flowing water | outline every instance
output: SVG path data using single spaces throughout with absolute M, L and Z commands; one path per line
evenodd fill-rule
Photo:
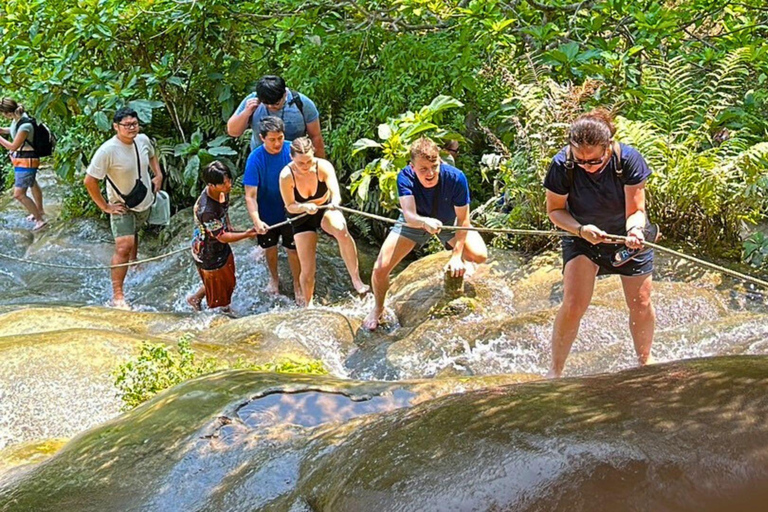
M 0 258 L 0 450 L 42 440 L 68 438 L 118 416 L 120 404 L 113 392 L 111 372 L 145 341 L 173 344 L 184 333 L 192 333 L 196 349 L 225 358 L 265 362 L 283 357 L 321 359 L 333 377 L 366 381 L 399 381 L 409 379 L 443 379 L 459 390 L 453 379 L 504 374 L 523 380 L 538 378 L 548 370 L 550 329 L 562 296 L 559 255 L 552 253 L 532 257 L 493 249 L 491 260 L 467 281 L 466 297 L 454 300 L 443 296 L 442 268 L 446 255 L 433 255 L 412 263 L 393 280 L 386 325 L 371 334 L 359 326 L 372 305 L 372 297 L 358 298 L 351 293 L 351 283 L 333 240 L 320 236 L 315 310 L 299 309 L 288 296 L 264 293 L 268 278 L 261 251 L 251 240 L 234 244 L 238 283 L 233 303 L 236 320 L 212 312 L 192 313 L 184 298 L 201 285 L 188 252 L 130 269 L 125 285 L 132 312 L 107 309 L 111 284 L 108 271 L 49 268 Z M 768 354 L 768 308 L 765 295 L 722 276 L 660 255 L 655 276 L 654 300 L 658 316 L 654 355 L 659 362 L 708 356 Z M 43 231 L 32 234 L 20 208 L 9 197 L 0 201 L 0 253 L 61 265 L 83 266 L 108 265 L 114 246 L 105 220 L 55 220 Z M 599 279 L 593 301 L 583 321 L 566 370 L 569 376 L 616 372 L 635 366 L 626 309 L 618 277 Z M 290 414 L 303 429 L 327 422 L 331 410 L 339 423 L 360 415 L 397 409 L 409 401 L 410 391 L 397 391 L 381 403 L 376 400 L 343 404 L 345 397 L 299 390 L 241 408 L 238 421 L 252 431 L 255 425 L 274 425 Z M 189 246 L 192 212 L 185 210 L 175 215 L 169 227 L 146 232 L 138 253 L 141 259 Z M 57 218 L 60 198 L 54 178 L 45 172 L 42 179 L 49 217 Z M 359 244 L 362 274 L 367 282 L 377 249 Z M 235 198 L 232 209 L 233 224 L 244 228 L 248 218 L 241 198 Z M 281 249 L 280 276 L 290 275 Z M 283 278 L 284 293 L 291 285 Z

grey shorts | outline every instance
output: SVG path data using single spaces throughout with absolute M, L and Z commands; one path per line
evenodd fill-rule
M 21 168 L 16 168 L 14 171 L 14 188 L 20 188 L 27 189 L 31 187 L 35 184 L 36 179 L 37 169 Z
M 114 239 L 124 236 L 136 235 L 141 228 L 147 223 L 150 213 L 150 208 L 140 212 L 129 211 L 122 215 L 110 214 L 110 224 Z
M 432 236 L 430 233 L 425 230 L 410 227 L 403 224 L 396 224 L 391 230 L 391 232 L 415 242 L 416 244 L 416 248 L 419 248 L 428 242 Z M 440 231 L 437 235 L 444 247 L 450 251 L 451 247 L 448 242 L 455 237 L 455 233 L 450 231 Z M 404 223 L 405 220 L 402 214 L 401 214 L 397 221 Z

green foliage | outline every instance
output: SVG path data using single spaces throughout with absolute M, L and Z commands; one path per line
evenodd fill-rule
M 13 167 L 10 161 L 5 161 L 0 164 L 0 183 L 2 183 L 2 191 L 10 190 L 13 186 L 15 177 Z
M 190 379 L 230 367 L 225 363 L 209 356 L 199 360 L 190 345 L 191 335 L 185 335 L 179 339 L 176 354 L 163 344 L 142 343 L 139 355 L 120 365 L 113 373 L 119 396 L 123 402 L 123 410 L 129 410 L 152 398 L 157 393 Z M 295 373 L 319 375 L 328 374 L 321 361 L 298 362 L 288 359 L 258 365 L 238 359 L 232 368 L 281 373 Z
M 353 174 L 350 178 L 352 182 L 350 189 L 352 193 L 357 195 L 358 202 L 363 205 L 368 198 L 372 184 L 377 183 L 380 192 L 379 201 L 387 209 L 397 208 L 398 201 L 396 180 L 399 171 L 407 165 L 410 160 L 410 144 L 421 136 L 428 136 L 440 145 L 449 140 L 464 140 L 460 134 L 442 129 L 438 126 L 443 111 L 464 106 L 461 102 L 453 98 L 441 95 L 415 113 L 409 111 L 378 126 L 378 137 L 382 142 L 364 138 L 355 141 L 353 155 L 369 149 L 381 149 L 381 155 Z
M 473 199 L 489 205 L 480 212 L 483 222 L 518 227 L 548 227 L 540 182 L 548 160 L 563 141 L 565 125 L 581 110 L 608 104 L 623 116 L 620 138 L 636 141 L 660 167 L 649 184 L 651 207 L 665 225 L 665 234 L 719 252 L 739 245 L 737 225 L 765 219 L 762 144 L 768 140 L 768 30 L 764 0 L 692 0 L 685 2 L 602 0 L 581 3 L 556 0 L 501 1 L 431 0 L 281 0 L 277 1 L 179 0 L 6 0 L 0 10 L 0 39 L 5 50 L 0 57 L 0 93 L 22 100 L 30 112 L 49 123 L 60 140 L 52 166 L 74 188 L 81 187 L 83 169 L 98 146 L 111 135 L 111 114 L 118 106 L 131 105 L 140 112 L 144 131 L 157 142 L 175 208 L 190 205 L 197 191 L 197 170 L 211 158 L 228 158 L 235 172 L 243 170 L 249 132 L 227 150 L 225 122 L 261 74 L 282 74 L 290 87 L 308 95 L 319 106 L 328 155 L 365 210 L 382 214 L 395 204 L 392 185 L 397 163 L 378 164 L 350 176 L 362 163 L 353 145 L 382 123 L 393 122 L 402 112 L 415 111 L 439 95 L 454 98 L 465 107 L 446 111 L 439 122 L 441 129 L 465 138 L 461 166 L 473 185 Z M 475 163 L 490 150 L 503 157 L 497 167 L 481 169 Z M 64 208 L 79 216 L 84 206 L 76 192 Z M 357 223 L 375 238 L 383 233 L 381 225 Z M 533 250 L 543 241 L 513 239 L 515 245 Z M 495 186 L 492 191 L 479 179 L 483 171 Z
M 746 239 L 743 244 L 743 253 L 742 257 L 743 261 L 755 268 L 768 273 L 768 236 L 761 232 L 756 232 Z

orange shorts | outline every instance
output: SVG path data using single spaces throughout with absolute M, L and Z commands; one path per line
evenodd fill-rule
M 230 305 L 236 282 L 234 256 L 231 253 L 226 263 L 218 269 L 212 270 L 205 270 L 198 267 L 198 271 L 203 282 L 205 289 L 206 301 L 209 308 L 225 307 Z

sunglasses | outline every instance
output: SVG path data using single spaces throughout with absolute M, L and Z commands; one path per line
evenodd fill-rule
M 582 166 L 593 166 L 602 165 L 606 159 L 607 147 L 606 150 L 601 158 L 597 159 L 588 160 L 584 160 L 578 159 L 574 157 L 573 160 L 574 164 Z

